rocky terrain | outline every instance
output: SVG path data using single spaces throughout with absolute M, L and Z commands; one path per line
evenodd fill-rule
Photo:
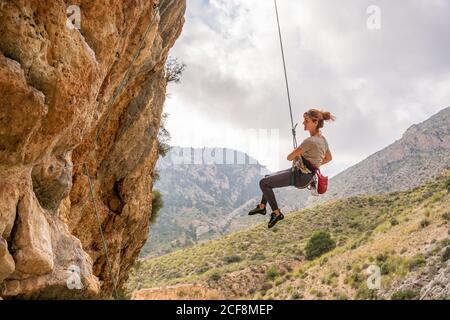
M 130 1 L 76 0 L 69 5 L 62 1 L 0 0 L 0 295 L 4 298 L 84 298 L 111 295 L 114 278 L 119 288 L 126 279 L 128 273 L 147 237 L 152 198 L 152 174 L 158 155 L 157 137 L 167 84 L 165 65 L 169 51 L 182 31 L 186 2 L 182 0 L 138 0 Z M 109 272 L 88 182 L 87 174 L 91 177 L 93 193 L 111 264 L 112 276 Z M 83 288 L 69 289 L 68 279 L 75 277 Z
M 450 167 L 443 173 L 431 181 L 410 190 L 371 196 L 357 196 L 328 201 L 288 215 L 272 229 L 268 230 L 265 224 L 260 224 L 249 229 L 231 234 L 159 257 L 138 262 L 132 272 L 126 287 L 134 299 L 180 299 L 184 297 L 204 299 L 364 299 L 450 299 L 449 271 L 450 255 L 450 213 L 448 205 L 450 198 Z M 313 247 L 310 242 L 319 231 L 328 234 L 334 245 L 317 253 L 322 244 L 317 242 Z M 370 277 L 375 274 L 372 268 L 378 268 L 379 285 L 369 288 Z M 188 295 L 185 288 L 195 288 Z

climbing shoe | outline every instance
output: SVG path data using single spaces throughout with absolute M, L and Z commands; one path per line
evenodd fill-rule
M 249 215 L 261 214 L 264 215 L 266 214 L 266 210 L 265 206 L 262 210 L 257 204 L 256 208 L 252 209 L 248 214 Z
M 284 219 L 284 215 L 280 212 L 280 213 L 281 214 L 277 215 L 273 212 L 272 212 L 270 220 L 268 224 L 268 228 L 270 229 L 271 228 L 279 221 Z

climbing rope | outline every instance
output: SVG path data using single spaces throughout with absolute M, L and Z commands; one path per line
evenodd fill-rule
M 108 253 L 108 247 L 104 237 L 103 228 L 102 228 L 96 203 L 93 191 L 93 188 L 87 164 L 85 163 L 83 167 L 84 167 L 85 174 L 87 177 L 89 187 L 90 191 L 90 195 L 93 203 L 94 209 L 96 215 L 96 219 L 97 223 L 100 233 L 107 264 L 111 278 L 112 281 L 114 294 L 116 299 L 118 299 L 117 286 L 115 279 L 113 275 L 112 268 Z
M 290 95 L 289 85 L 287 73 L 285 57 L 284 53 L 284 49 L 280 24 L 277 4 L 277 0 L 274 0 L 275 9 L 277 25 L 278 27 L 278 31 L 280 46 L 281 53 L 283 65 L 284 75 L 286 87 L 287 96 L 290 115 L 291 124 L 291 128 L 293 140 L 293 148 L 295 149 L 297 148 L 296 131 L 297 124 L 294 125 L 293 117 L 292 112 L 292 107 Z M 291 169 L 290 180 L 290 186 L 296 186 L 295 163 L 293 160 Z
M 91 178 L 88 168 L 87 162 L 81 162 L 81 163 L 70 165 L 71 166 L 65 165 L 64 168 L 72 168 L 83 165 L 85 174 L 87 176 L 90 193 L 96 216 L 97 223 L 101 237 L 107 265 L 109 270 L 115 298 L 118 299 L 117 284 L 113 275 L 111 262 L 108 253 L 108 247 L 104 236 L 103 229 L 101 224 L 98 210 L 96 205 Z M 131 69 L 133 65 L 136 61 L 142 50 L 145 40 L 153 25 L 156 17 L 165 1 L 166 0 L 162 0 L 159 5 L 154 4 L 153 9 L 154 7 L 155 12 L 143 36 L 127 70 L 126 69 L 125 75 L 117 88 L 116 88 L 114 93 L 108 104 L 106 109 L 109 109 L 115 102 L 117 98 L 122 92 L 129 78 Z M 107 115 L 96 134 L 94 142 L 95 145 L 97 142 L 104 124 L 107 123 L 110 113 L 107 113 Z M 92 148 L 88 155 L 92 154 L 93 148 Z
M 153 25 L 158 14 L 165 1 L 166 0 L 161 0 L 158 6 L 156 3 L 152 6 L 155 11 L 151 20 L 141 39 L 137 49 L 131 60 L 130 64 L 125 73 L 125 74 L 120 83 L 116 88 L 112 97 L 107 104 L 106 110 L 108 110 L 115 102 L 117 98 L 122 92 L 126 84 L 129 79 L 131 70 L 133 65 L 139 56 L 143 48 L 146 39 Z M 87 176 L 90 192 L 90 194 L 94 208 L 97 223 L 101 237 L 103 248 L 113 287 L 115 298 L 118 299 L 117 284 L 113 275 L 111 262 L 108 253 L 108 247 L 104 236 L 103 229 L 101 224 L 98 210 L 96 205 L 91 178 L 88 167 L 87 162 L 81 162 L 70 166 L 64 165 L 63 169 L 72 168 L 83 165 L 85 174 Z M 96 134 L 93 144 L 96 145 L 101 132 L 105 123 L 107 123 L 109 118 L 110 112 L 108 112 L 105 119 L 100 126 Z M 96 148 L 92 148 L 88 154 L 89 157 Z M 5 288 L 0 288 L 1 292 Z
M 107 105 L 108 110 L 115 102 L 117 98 L 122 92 L 129 78 L 132 67 L 141 53 L 145 40 L 153 25 L 156 17 L 165 1 L 166 0 L 162 0 L 158 5 L 154 4 L 155 12 L 147 28 L 132 59 L 130 64 L 125 73 L 125 75 L 119 85 L 116 89 L 110 101 Z M 108 112 L 105 119 L 96 134 L 96 137 L 93 144 L 96 144 L 97 142 L 104 124 L 106 123 L 109 118 L 110 113 Z
M 156 18 L 165 0 L 162 0 L 157 6 L 156 2 L 153 7 L 155 12 L 146 30 L 143 35 L 136 51 L 119 85 L 115 90 L 113 96 L 106 105 L 106 110 L 110 109 L 115 102 L 117 98 L 122 92 L 130 76 L 130 74 L 133 64 L 135 63 L 141 52 L 148 34 L 153 26 Z M 106 260 L 112 282 L 115 298 L 118 299 L 117 285 L 112 270 L 111 262 L 108 253 L 108 247 L 104 235 L 102 226 L 100 221 L 99 214 L 96 204 L 93 189 L 92 183 L 87 164 L 85 161 L 83 164 L 85 173 L 87 177 L 91 196 L 96 216 L 97 223 L 101 237 Z M 93 144 L 96 145 L 99 137 L 104 125 L 108 122 L 110 112 L 107 112 L 106 118 L 102 123 L 97 131 Z M 92 148 L 87 157 L 89 157 L 96 148 Z
M 292 108 L 290 94 L 288 79 L 287 75 L 286 64 L 283 45 L 281 29 L 280 24 L 279 17 L 278 13 L 277 0 L 274 0 L 275 10 L 278 29 L 279 39 L 282 58 L 283 64 L 284 74 L 286 87 L 288 103 L 289 107 L 291 123 L 293 140 L 293 146 L 295 150 L 297 148 L 296 131 L 297 124 L 296 123 L 294 127 L 294 123 L 292 113 Z

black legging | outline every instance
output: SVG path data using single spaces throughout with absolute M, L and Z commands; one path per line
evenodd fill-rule
M 290 186 L 290 182 L 291 168 L 283 170 L 267 175 L 259 181 L 260 187 L 263 193 L 261 203 L 266 205 L 268 201 L 273 211 L 277 210 L 278 206 L 273 189 L 283 187 Z M 312 173 L 306 174 L 296 169 L 295 172 L 295 186 L 302 188 L 306 187 L 311 180 L 314 174 Z

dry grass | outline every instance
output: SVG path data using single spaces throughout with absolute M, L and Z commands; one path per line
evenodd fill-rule
M 227 298 L 290 299 L 329 299 L 376 298 L 365 286 L 367 265 L 379 264 L 383 267 L 382 288 L 386 288 L 408 274 L 408 264 L 431 243 L 449 236 L 449 219 L 444 218 L 449 212 L 448 205 L 450 198 L 445 182 L 449 180 L 450 174 L 449 169 L 439 178 L 412 190 L 368 197 L 358 196 L 329 202 L 291 214 L 271 230 L 267 230 L 266 225 L 261 225 L 186 249 L 153 259 L 140 262 L 131 273 L 127 288 L 130 292 L 144 288 L 158 287 L 157 291 L 148 297 L 175 297 L 186 294 L 185 298 L 191 297 L 176 284 L 195 283 L 200 285 L 200 290 L 194 298 L 214 299 L 215 295 Z M 308 239 L 317 230 L 327 231 L 337 243 L 337 248 L 312 261 L 306 261 L 303 253 Z M 273 265 L 283 272 L 274 272 Z M 422 223 L 425 218 L 429 224 Z M 167 286 L 171 289 L 160 289 Z

